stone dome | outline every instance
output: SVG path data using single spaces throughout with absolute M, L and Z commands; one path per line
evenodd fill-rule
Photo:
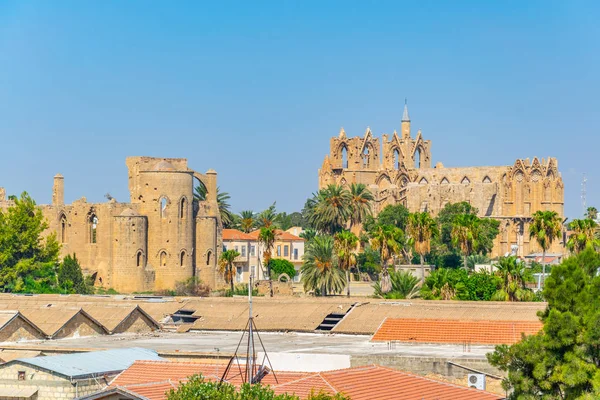
M 139 214 L 138 214 L 130 208 L 126 208 L 119 216 L 126 217 L 132 217 L 139 216 Z
M 159 162 L 154 166 L 153 170 L 158 171 L 176 171 L 176 168 L 170 163 L 164 160 L 163 160 Z

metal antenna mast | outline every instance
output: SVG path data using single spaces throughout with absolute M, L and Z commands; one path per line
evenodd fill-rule
M 587 178 L 585 173 L 583 173 L 583 177 L 581 187 L 581 196 L 583 216 L 585 216 L 585 215 L 587 211 L 587 200 L 586 196 L 587 192 L 586 188 Z
M 249 313 L 247 325 L 243 332 L 235 352 L 231 358 L 221 378 L 220 383 L 225 382 L 235 376 L 240 376 L 244 383 L 256 384 L 261 382 L 265 375 L 272 373 L 277 384 L 278 380 L 257 329 L 253 317 L 253 303 L 252 299 L 253 277 L 250 273 L 248 289 L 248 297 Z M 262 361 L 258 364 L 254 338 L 255 334 L 259 340 L 260 346 L 264 355 Z M 239 353 L 240 348 L 247 334 L 246 352 L 245 356 Z M 237 364 L 238 373 L 232 370 L 233 364 Z M 245 360 L 245 366 L 241 366 L 240 359 Z

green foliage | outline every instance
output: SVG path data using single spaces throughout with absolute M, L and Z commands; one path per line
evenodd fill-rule
M 236 274 L 236 270 L 234 266 L 235 259 L 240 256 L 240 253 L 233 249 L 222 251 L 219 261 L 219 270 L 221 274 L 224 278 L 225 282 L 230 284 L 230 289 L 233 293 L 234 289 L 234 279 Z
M 391 225 L 399 228 L 404 231 L 406 228 L 406 224 L 410 213 L 408 209 L 404 206 L 400 204 L 395 205 L 387 205 L 378 215 L 376 219 L 371 217 L 369 220 L 369 217 L 364 225 L 364 229 L 371 232 L 376 224 L 385 225 Z
M 276 211 L 276 203 L 274 202 L 271 206 L 259 213 L 256 217 L 256 227 L 261 228 L 266 228 L 275 227 L 277 221 L 278 215 Z
M 225 297 L 240 296 L 247 296 L 248 294 L 248 284 L 244 283 L 242 283 L 235 285 L 233 291 L 228 289 L 225 293 Z M 254 288 L 252 290 L 252 295 L 254 296 L 258 296 L 258 289 Z
M 470 270 L 473 270 L 475 267 L 475 265 L 488 264 L 490 263 L 490 259 L 486 256 L 481 254 L 474 254 L 467 257 L 467 265 Z
M 525 287 L 525 283 L 530 277 L 531 273 L 522 262 L 515 257 L 501 257 L 495 266 L 497 270 L 495 274 L 501 278 L 501 288 L 493 295 L 492 300 L 499 301 L 531 301 L 534 299 L 533 292 Z
M 67 255 L 59 266 L 57 277 L 60 293 L 66 293 L 89 294 L 93 293 L 93 288 L 89 287 L 84 277 L 80 266 L 75 254 L 71 255 Z
M 176 282 L 174 291 L 173 295 L 180 296 L 196 296 L 205 297 L 210 294 L 210 286 L 206 285 L 201 282 L 199 278 L 195 277 L 191 277 L 186 280 L 180 282 Z
M 256 224 L 256 215 L 253 211 L 249 210 L 245 210 L 241 212 L 239 216 L 239 220 L 240 228 L 243 232 L 248 233 L 252 231 Z
M 284 273 L 288 275 L 290 279 L 296 276 L 296 271 L 293 264 L 289 261 L 284 259 L 275 259 L 270 259 L 270 266 L 271 272 L 273 276 L 273 279 L 278 279 L 279 275 Z
M 578 253 L 589 247 L 596 248 L 600 246 L 600 241 L 596 236 L 598 229 L 598 225 L 594 219 L 574 219 L 569 225 L 570 230 L 572 231 L 567 242 L 567 248 L 572 252 Z
M 546 310 L 539 315 L 544 325 L 542 331 L 536 335 L 524 337 L 522 341 L 512 346 L 497 346 L 495 352 L 488 355 L 488 359 L 491 364 L 509 373 L 503 384 L 507 390 L 511 390 L 510 399 L 596 399 L 600 397 L 600 279 L 595 273 L 600 263 L 600 255 L 593 250 L 588 248 L 577 255 L 564 260 L 562 264 L 555 266 L 547 280 L 543 294 L 548 303 Z
M 359 252 L 356 256 L 356 261 L 357 267 L 360 272 L 363 272 L 373 276 L 381 272 L 381 260 L 380 253 L 369 246 L 366 246 L 363 252 Z
M 302 281 L 305 291 L 318 291 L 322 295 L 339 293 L 344 289 L 346 282 L 344 273 L 338 266 L 338 261 L 334 251 L 334 239 L 330 236 L 316 236 L 312 241 L 307 244 L 305 253 L 303 257 L 302 276 Z
M 389 275 L 391 283 L 391 290 L 383 293 L 380 282 L 376 282 L 373 286 L 375 296 L 382 297 L 388 299 L 410 299 L 419 297 L 419 279 L 415 277 L 408 271 L 390 271 Z
M 273 390 L 268 386 L 258 384 L 254 385 L 244 384 L 238 389 L 232 384 L 225 382 L 221 383 L 213 381 L 209 381 L 200 375 L 196 375 L 189 378 L 189 380 L 180 384 L 177 389 L 171 389 L 168 394 L 167 400 L 273 400 L 300 400 L 298 396 L 287 394 L 275 394 Z M 307 400 L 351 400 L 342 394 L 330 395 L 322 391 L 317 393 L 311 393 Z
M 304 228 L 307 224 L 303 216 L 300 212 L 294 212 L 288 215 L 286 212 L 282 212 L 277 215 L 275 221 L 278 228 L 284 231 L 296 226 Z
M 352 198 L 349 190 L 341 185 L 332 184 L 318 191 L 311 199 L 307 200 L 304 212 L 308 221 L 313 228 L 322 233 L 333 234 L 340 231 L 345 228 L 351 214 L 351 202 Z
M 411 238 L 416 253 L 420 255 L 420 264 L 423 265 L 424 256 L 431 251 L 431 242 L 439 233 L 437 222 L 432 218 L 428 212 L 416 212 L 410 214 L 407 221 L 406 232 Z
M 434 271 L 427 277 L 421 290 L 421 296 L 425 299 L 448 300 L 452 299 L 457 300 L 484 301 L 489 301 L 492 297 L 501 287 L 501 279 L 497 276 L 484 271 L 480 272 L 469 272 L 463 269 L 455 269 L 439 268 Z
M 317 234 L 317 231 L 311 228 L 307 228 L 309 229 L 303 230 L 303 232 L 299 234 L 301 238 L 305 239 L 306 242 L 310 242 Z
M 0 210 L 0 287 L 3 292 L 15 292 L 40 292 L 48 293 L 56 290 L 55 268 L 58 260 L 59 246 L 54 233 L 42 239 L 42 234 L 48 227 L 41 211 L 30 196 L 24 192 L 19 198 L 13 197 L 14 204 L 5 211 Z

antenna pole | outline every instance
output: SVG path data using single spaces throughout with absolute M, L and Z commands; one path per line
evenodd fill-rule
M 248 327 L 249 325 L 247 360 L 246 364 L 247 374 L 247 382 L 251 384 L 253 383 L 254 371 L 254 356 L 255 352 L 254 348 L 253 329 L 253 320 L 252 299 L 253 277 L 252 272 L 249 277 L 248 292 L 249 314 L 249 320 Z

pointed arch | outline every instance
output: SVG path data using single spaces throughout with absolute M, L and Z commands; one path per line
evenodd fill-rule
M 167 250 L 161 250 L 159 253 L 159 266 L 161 266 L 163 267 L 167 266 L 167 261 L 168 255 L 166 251 Z
M 492 181 L 489 176 L 488 177 L 487 175 L 483 178 L 482 183 L 487 183 L 485 184 L 492 183 Z
M 97 230 L 99 222 L 99 220 L 94 211 L 93 210 L 89 213 L 88 220 L 88 239 L 89 243 L 94 244 L 96 244 L 98 239 Z
M 61 243 L 67 243 L 67 233 L 68 223 L 67 218 L 64 212 L 61 212 L 59 216 L 59 224 L 60 234 L 59 238 Z
M 136 265 L 137 267 L 141 267 L 145 266 L 145 260 L 144 253 L 140 248 L 136 253 Z
M 422 177 L 419 181 L 419 185 L 427 185 L 428 183 L 427 179 L 424 177 Z
M 206 265 L 209 266 L 211 265 L 212 259 L 212 251 L 210 248 L 206 253 Z
M 345 169 L 348 168 L 348 147 L 347 143 L 344 141 L 339 144 L 338 149 L 338 157 L 340 158 L 341 162 L 341 168 Z
M 161 218 L 166 218 L 167 216 L 167 207 L 169 203 L 168 197 L 166 196 L 161 196 L 159 199 L 159 214 Z
M 387 187 L 391 186 L 391 180 L 388 174 L 386 173 L 382 173 L 377 177 L 375 182 L 376 184 L 377 185 L 383 187 Z
M 188 205 L 187 198 L 184 196 L 180 199 L 179 204 L 179 215 L 180 219 L 185 219 L 187 216 L 187 203 Z
M 186 264 L 186 250 L 184 249 L 180 251 L 179 262 L 180 267 L 184 267 Z
M 407 187 L 410 182 L 411 182 L 410 178 L 405 174 L 403 173 L 399 175 L 396 181 L 396 185 L 401 188 Z
M 446 185 L 450 183 L 448 179 L 446 178 L 448 177 L 443 177 L 440 183 L 441 184 Z
M 461 179 L 461 184 L 466 185 L 470 184 L 471 182 L 467 176 L 464 176 L 462 180 Z

